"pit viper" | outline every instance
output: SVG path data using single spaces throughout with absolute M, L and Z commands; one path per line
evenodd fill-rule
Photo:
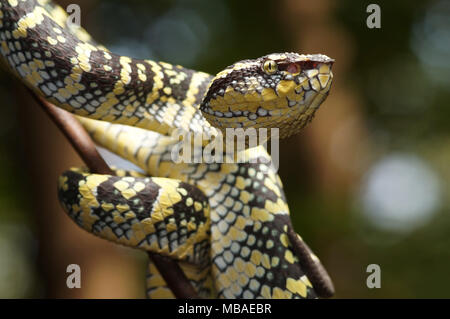
M 174 148 L 180 145 L 174 134 L 180 132 L 202 136 L 202 142 L 192 147 L 203 151 L 230 128 L 251 129 L 278 128 L 280 139 L 295 134 L 310 121 L 330 90 L 333 76 L 331 69 L 334 60 L 322 54 L 277 53 L 235 63 L 214 76 L 167 63 L 116 55 L 94 41 L 85 30 L 67 22 L 66 11 L 49 0 L 0 0 L 0 32 L 1 60 L 24 84 L 55 105 L 75 114 L 96 143 L 139 166 L 143 172 L 116 169 L 114 176 L 89 173 L 87 169 L 74 168 L 62 174 L 58 182 L 58 196 L 64 210 L 80 227 L 97 236 L 124 245 L 164 255 L 176 260 L 200 296 L 207 298 L 311 298 L 332 296 L 334 287 L 319 260 L 293 229 L 281 181 L 264 146 L 246 147 L 240 150 L 246 161 L 191 161 L 173 161 Z M 148 262 L 147 295 L 151 298 L 170 298 L 174 296 L 153 263 Z

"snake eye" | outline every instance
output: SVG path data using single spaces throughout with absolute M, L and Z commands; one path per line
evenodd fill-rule
M 272 60 L 266 60 L 263 65 L 263 71 L 269 75 L 274 73 L 278 70 L 278 66 L 276 62 Z

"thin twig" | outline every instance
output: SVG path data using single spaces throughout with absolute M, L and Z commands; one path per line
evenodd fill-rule
M 114 173 L 107 164 L 98 152 L 93 141 L 85 130 L 72 114 L 56 107 L 45 100 L 30 90 L 33 96 L 38 103 L 63 133 L 84 162 L 89 168 L 92 173 L 114 175 Z M 147 252 L 150 258 L 166 282 L 168 286 L 172 291 L 176 298 L 187 299 L 199 298 L 195 290 L 177 263 L 168 257 L 153 253 Z

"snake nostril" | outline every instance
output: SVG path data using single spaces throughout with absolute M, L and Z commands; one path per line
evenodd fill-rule
M 301 69 L 304 70 L 308 70 L 316 68 L 318 66 L 318 62 L 309 60 L 306 60 L 301 62 Z
M 288 65 L 286 70 L 288 70 L 286 71 L 292 74 L 296 74 L 300 72 L 300 66 L 296 63 L 292 63 Z

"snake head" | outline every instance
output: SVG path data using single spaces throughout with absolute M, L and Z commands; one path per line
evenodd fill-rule
M 278 128 L 280 138 L 284 138 L 296 133 L 312 119 L 315 112 L 327 96 L 331 86 L 333 76 L 331 69 L 334 60 L 322 54 L 302 55 L 295 53 L 278 53 L 264 56 L 257 59 L 240 61 L 228 67 L 215 76 L 204 98 L 200 108 L 203 114 L 210 124 L 218 128 L 225 134 L 225 128 L 268 128 Z

